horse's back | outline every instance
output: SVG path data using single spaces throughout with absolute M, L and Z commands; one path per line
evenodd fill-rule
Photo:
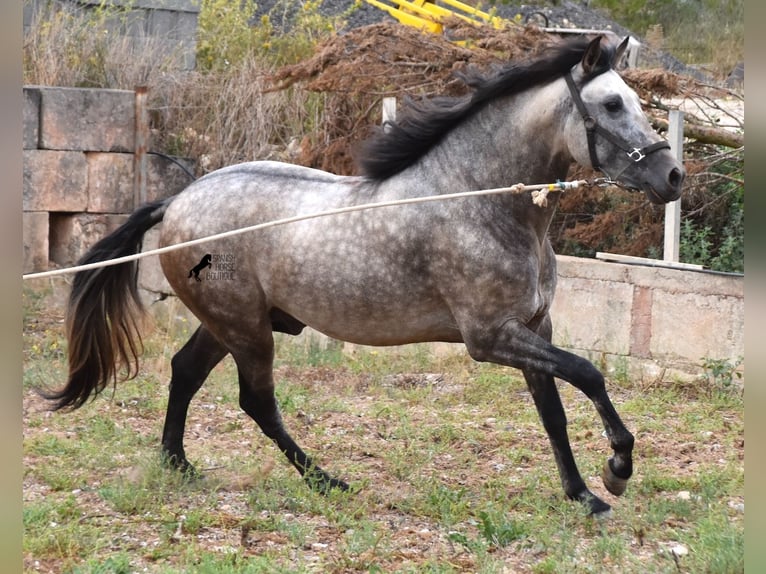
M 435 231 L 417 224 L 421 212 L 412 208 L 401 211 L 372 210 L 320 218 L 253 231 L 162 255 L 163 272 L 180 298 L 200 319 L 212 323 L 252 321 L 269 316 L 276 310 L 337 338 L 365 344 L 396 344 L 426 339 L 457 340 L 453 318 L 427 271 L 427 251 L 420 235 L 431 236 Z M 313 169 L 274 162 L 255 162 L 232 166 L 207 175 L 188 188 L 167 208 L 160 243 L 170 244 L 279 219 L 372 201 L 376 191 L 361 178 L 339 176 Z M 207 253 L 212 254 L 212 266 L 202 272 L 200 282 L 189 278 L 189 271 Z M 416 306 L 420 314 L 403 330 L 402 319 Z

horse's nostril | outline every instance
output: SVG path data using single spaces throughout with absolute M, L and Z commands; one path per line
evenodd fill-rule
M 673 188 L 680 189 L 681 186 L 685 177 L 684 171 L 677 168 L 671 170 L 668 178 L 668 182 Z

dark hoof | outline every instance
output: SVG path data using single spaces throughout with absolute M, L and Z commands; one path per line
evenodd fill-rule
M 611 516 L 611 506 L 605 502 L 588 490 L 587 489 L 582 493 L 572 498 L 585 505 L 588 511 L 588 514 L 599 518 Z
M 619 496 L 623 494 L 627 487 L 628 479 L 617 476 L 612 469 L 612 459 L 609 459 L 604 465 L 602 472 L 602 480 L 604 485 L 609 492 L 615 496 Z
M 177 471 L 184 475 L 185 478 L 190 479 L 198 479 L 202 477 L 202 475 L 186 458 L 175 455 L 170 455 L 165 452 L 162 456 L 163 465 L 170 469 Z
M 321 494 L 327 495 L 333 490 L 338 490 L 344 492 L 349 491 L 349 485 L 341 480 L 333 478 L 324 471 L 315 469 L 313 472 L 307 472 L 304 476 L 304 480 L 312 490 Z

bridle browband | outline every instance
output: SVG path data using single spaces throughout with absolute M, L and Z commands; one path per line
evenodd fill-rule
M 646 156 L 661 149 L 670 149 L 669 142 L 662 140 L 641 148 L 633 147 L 620 137 L 610 132 L 600 125 L 593 116 L 589 114 L 570 72 L 564 76 L 575 104 L 584 121 L 590 158 L 593 168 L 602 171 L 600 163 L 597 156 L 595 138 L 595 133 L 599 134 L 616 146 L 626 152 L 627 156 L 635 163 L 642 161 Z

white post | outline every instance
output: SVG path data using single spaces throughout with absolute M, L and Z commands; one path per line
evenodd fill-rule
M 628 67 L 634 69 L 638 67 L 638 62 L 639 52 L 641 47 L 641 43 L 631 36 L 629 38 L 627 60 Z
M 396 119 L 396 97 L 384 97 L 382 101 L 382 123 L 384 124 L 389 121 L 394 122 Z
M 665 211 L 664 244 L 663 261 L 679 262 L 680 226 L 681 198 L 677 200 L 666 204 Z M 668 140 L 671 147 L 671 150 L 679 161 L 683 161 L 683 112 L 679 110 L 669 110 L 669 119 Z

